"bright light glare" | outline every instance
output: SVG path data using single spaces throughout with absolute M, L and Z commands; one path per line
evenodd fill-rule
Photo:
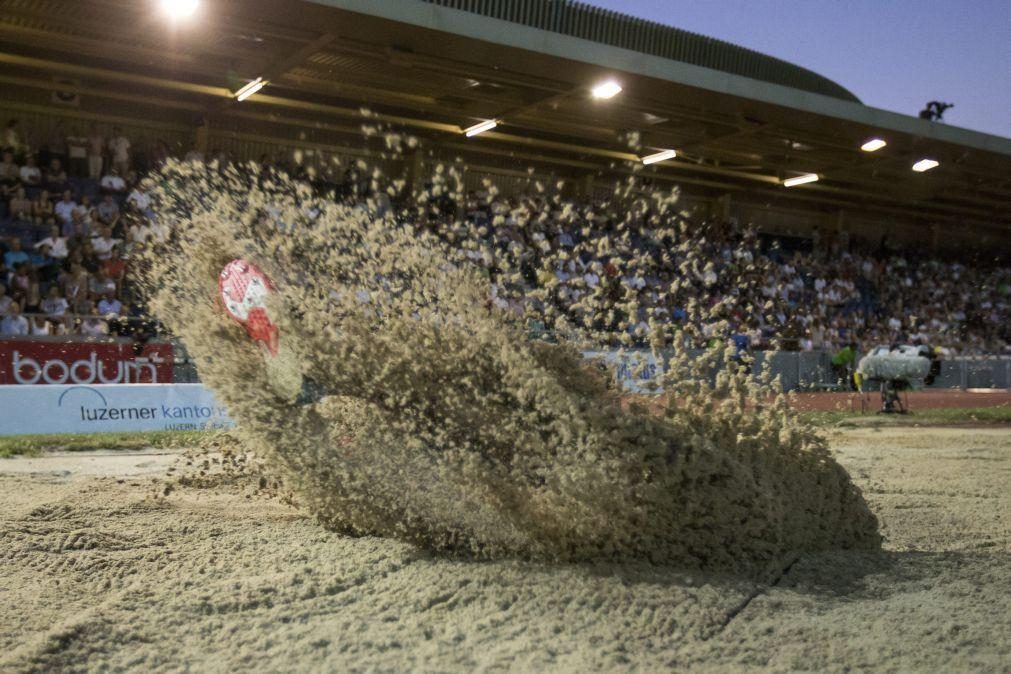
M 812 182 L 818 181 L 820 177 L 816 174 L 805 174 L 797 177 L 784 180 L 783 185 L 787 187 L 791 187 Z
M 498 124 L 496 120 L 489 120 L 477 124 L 468 128 L 464 131 L 467 137 L 471 137 L 492 129 L 496 128 Z
M 939 162 L 935 160 L 931 159 L 921 159 L 912 166 L 912 170 L 918 172 L 924 172 L 939 166 Z
M 189 17 L 194 14 L 199 4 L 199 0 L 160 0 L 161 6 L 164 12 L 174 19 L 184 19 Z
M 641 161 L 643 164 L 648 165 L 675 158 L 677 153 L 673 150 L 665 150 L 654 154 L 643 157 Z
M 240 102 L 245 100 L 263 88 L 268 83 L 261 77 L 258 78 L 248 83 L 236 92 L 235 97 Z
M 861 146 L 861 150 L 868 152 L 874 152 L 886 146 L 887 144 L 885 140 L 879 138 L 875 138 L 866 142 Z
M 592 92 L 593 97 L 599 99 L 608 99 L 612 98 L 622 91 L 622 88 L 616 81 L 610 80 L 594 86 Z

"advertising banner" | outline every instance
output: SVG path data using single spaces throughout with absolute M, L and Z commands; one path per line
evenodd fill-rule
M 74 385 L 26 386 L 20 385 L 0 386 L 0 436 L 38 434 L 208 430 L 229 428 L 234 425 L 224 408 L 217 403 L 210 391 L 200 384 L 130 384 L 96 386 Z
M 135 355 L 132 342 L 79 342 L 73 341 L 0 339 L 0 385 L 74 385 L 152 383 L 172 383 L 173 351 L 171 343 L 152 343 L 144 345 L 139 355 Z
M 663 389 L 659 386 L 661 376 L 664 370 L 664 364 L 655 357 L 650 351 L 640 350 L 628 350 L 624 351 L 609 350 L 605 351 L 586 351 L 582 352 L 583 357 L 592 360 L 601 361 L 613 369 L 617 383 L 630 393 L 645 394 L 661 393 Z

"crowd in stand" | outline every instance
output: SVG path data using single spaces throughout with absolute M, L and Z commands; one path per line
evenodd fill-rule
M 767 348 L 776 337 L 788 349 L 833 351 L 853 342 L 866 347 L 893 342 L 922 342 L 960 354 L 1009 353 L 1011 269 L 994 264 L 970 265 L 891 250 L 882 245 L 871 250 L 845 240 L 807 239 L 805 246 L 779 245 L 775 239 L 731 222 L 695 224 L 690 253 L 664 230 L 650 230 L 650 211 L 621 210 L 617 205 L 566 202 L 538 197 L 509 197 L 474 191 L 460 204 L 442 196 L 411 212 L 395 207 L 382 191 L 372 191 L 351 171 L 339 182 L 321 186 L 351 202 L 370 200 L 381 211 L 392 211 L 457 243 L 470 238 L 468 255 L 498 284 L 498 268 L 506 261 L 522 270 L 522 281 L 498 288 L 495 303 L 506 309 L 523 310 L 524 296 L 549 287 L 548 300 L 561 312 L 578 319 L 582 297 L 604 290 L 617 297 L 637 294 L 634 344 L 647 341 L 650 322 L 684 322 L 690 297 L 713 306 L 733 295 L 733 307 L 726 316 L 735 339 L 754 349 Z M 0 317 L 0 335 L 77 334 L 92 337 L 148 331 L 130 267 L 140 249 L 166 239 L 167 233 L 151 212 L 151 199 L 138 182 L 130 141 L 117 129 L 105 136 L 94 127 L 86 134 L 56 128 L 41 151 L 32 151 L 20 138 L 16 121 L 5 128 L 0 176 Z M 154 163 L 169 152 L 160 144 Z
M 151 203 L 133 170 L 130 142 L 117 127 L 106 137 L 95 126 L 84 136 L 57 125 L 38 149 L 29 146 L 14 119 L 4 129 L 0 163 L 0 336 L 78 335 L 95 339 L 111 335 L 147 338 L 151 327 L 136 299 L 138 295 L 130 265 L 138 250 L 154 241 L 164 240 L 164 232 L 149 215 Z
M 921 343 L 939 347 L 943 354 L 1011 354 L 1011 269 L 993 260 L 967 264 L 891 250 L 885 242 L 870 249 L 841 237 L 830 241 L 776 239 L 732 222 L 688 223 L 689 242 L 665 229 L 651 232 L 649 209 L 637 214 L 600 204 L 558 204 L 542 198 L 489 198 L 484 193 L 471 193 L 464 215 L 493 255 L 471 253 L 475 261 L 494 270 L 498 257 L 527 270 L 518 293 L 503 292 L 500 307 L 520 310 L 513 299 L 539 287 L 551 287 L 550 299 L 567 314 L 578 313 L 582 298 L 610 285 L 614 299 L 637 292 L 638 325 L 631 328 L 637 345 L 648 341 L 649 321 L 676 322 L 685 320 L 692 300 L 714 308 L 725 298 L 733 298 L 724 313 L 702 312 L 728 320 L 730 333 L 712 337 L 728 337 L 753 349 L 769 348 L 775 340 L 787 350 L 838 350 L 854 342 L 862 348 L 891 343 Z M 543 258 L 554 268 L 544 273 Z

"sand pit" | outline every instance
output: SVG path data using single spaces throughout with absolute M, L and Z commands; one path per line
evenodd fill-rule
M 781 560 L 764 583 L 642 563 L 619 565 L 542 565 L 514 561 L 474 562 L 442 557 L 393 540 L 345 537 L 323 530 L 307 516 L 274 500 L 248 496 L 248 486 L 231 482 L 179 489 L 163 500 L 152 499 L 152 474 L 169 466 L 164 456 L 125 455 L 6 460 L 0 463 L 0 665 L 4 671 L 114 669 L 177 671 L 187 669 L 462 671 L 482 670 L 561 671 L 752 668 L 826 670 L 873 668 L 906 671 L 1005 671 L 1011 658 L 1007 590 L 1011 583 L 1011 430 L 973 429 L 852 429 L 832 435 L 832 447 L 866 494 L 886 539 L 883 551 L 822 553 Z

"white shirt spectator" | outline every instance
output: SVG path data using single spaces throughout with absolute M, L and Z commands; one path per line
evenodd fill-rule
M 87 318 L 82 321 L 80 329 L 82 335 L 96 338 L 108 335 L 109 329 L 107 322 L 104 320 L 96 318 Z
M 39 249 L 47 244 L 50 247 L 49 256 L 58 259 L 65 259 L 69 254 L 67 243 L 67 238 L 62 236 L 56 237 L 49 236 L 35 244 L 34 248 Z
M 76 202 L 72 200 L 68 201 L 62 200 L 55 204 L 54 209 L 55 214 L 62 222 L 70 222 L 74 211 L 78 206 Z
M 47 297 L 40 305 L 41 311 L 45 314 L 53 316 L 63 316 L 69 308 L 69 304 L 65 298 L 61 297 L 54 297 L 56 298 Z
M 143 212 L 148 210 L 151 205 L 151 199 L 150 195 L 138 188 L 133 190 L 127 198 L 128 202 L 133 204 L 139 211 Z
M 142 244 L 147 242 L 147 240 L 153 238 L 153 229 L 145 222 L 141 222 L 139 223 L 131 224 L 129 230 L 130 237 L 133 242 Z
M 109 144 L 109 148 L 112 155 L 113 162 L 125 162 L 129 161 L 130 140 L 123 136 L 118 136 L 110 139 Z
M 114 174 L 108 174 L 103 176 L 100 183 L 102 188 L 113 191 L 125 191 L 126 187 L 126 184 L 124 180 L 121 176 Z
M 30 334 L 33 336 L 47 336 L 52 334 L 51 324 L 47 321 L 41 321 L 41 322 L 33 320 L 30 324 Z
M 21 167 L 19 172 L 22 182 L 35 185 L 41 182 L 41 170 L 36 166 L 32 166 L 26 165 Z
M 97 258 L 103 261 L 108 260 L 111 255 L 112 248 L 122 241 L 119 239 L 108 237 L 96 236 L 91 239 L 92 246 Z

